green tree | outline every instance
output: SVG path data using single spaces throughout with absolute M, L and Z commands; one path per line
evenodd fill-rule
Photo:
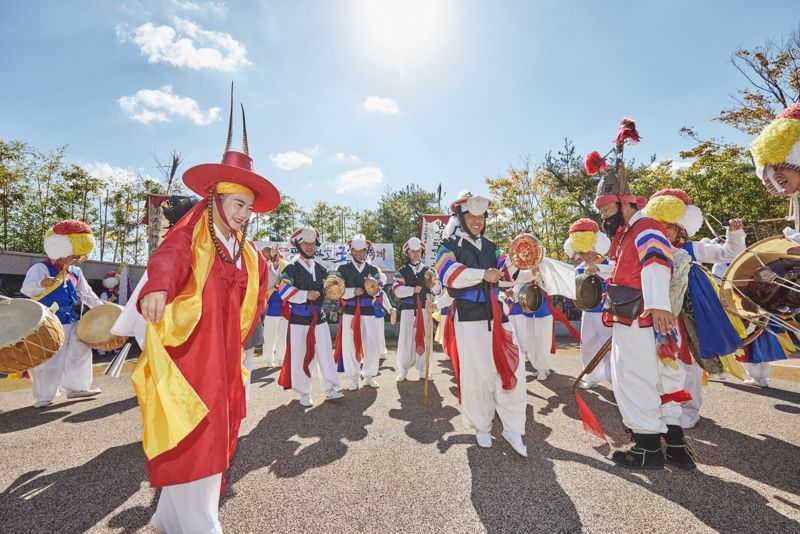
M 440 214 L 437 192 L 426 191 L 413 183 L 400 190 L 395 191 L 388 188 L 382 196 L 376 214 L 378 230 L 374 236 L 364 232 L 367 237 L 374 241 L 389 242 L 394 244 L 395 258 L 401 258 L 402 248 L 403 243 L 413 236 L 419 236 L 419 227 L 422 214 Z

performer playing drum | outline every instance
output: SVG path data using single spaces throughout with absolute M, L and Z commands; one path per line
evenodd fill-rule
M 54 356 L 31 370 L 33 382 L 34 407 L 41 408 L 52 404 L 60 389 L 66 391 L 67 398 L 87 397 L 99 394 L 102 390 L 92 387 L 92 350 L 77 338 L 77 324 L 79 317 L 74 308 L 79 302 L 91 308 L 103 304 L 87 283 L 77 263 L 93 250 L 95 241 L 91 230 L 87 224 L 76 220 L 64 220 L 47 232 L 44 242 L 44 249 L 49 259 L 31 266 L 23 282 L 22 293 L 48 307 L 57 303 L 56 314 L 64 329 L 65 343 Z
M 611 270 L 607 260 L 604 256 L 610 251 L 610 239 L 601 232 L 597 223 L 586 217 L 574 222 L 569 228 L 569 236 L 564 244 L 564 250 L 575 266 L 577 277 L 596 275 L 600 276 L 602 281 L 602 293 L 606 292 L 604 278 L 609 277 Z M 589 363 L 612 334 L 612 329 L 603 323 L 601 316 L 605 300 L 601 298 L 593 308 L 582 308 L 581 328 L 580 332 L 581 342 L 580 346 L 584 367 Z M 604 358 L 594 371 L 586 375 L 578 386 L 583 389 L 591 389 L 603 381 L 611 382 L 610 358 Z M 580 292 L 575 296 L 580 297 Z
M 320 244 L 319 233 L 311 227 L 305 227 L 294 232 L 290 239 L 291 244 L 298 249 L 298 255 L 284 268 L 279 293 L 282 299 L 290 305 L 290 311 L 288 335 L 289 345 L 277 383 L 286 389 L 292 389 L 300 395 L 299 402 L 304 407 L 312 406 L 311 391 L 311 372 L 317 366 L 320 386 L 326 397 L 330 399 L 338 399 L 344 396 L 339 390 L 339 379 L 334 358 L 329 327 L 322 311 L 324 281 L 328 273 L 326 269 L 314 260 L 316 249 Z
M 397 373 L 396 381 L 401 382 L 406 380 L 408 371 L 415 367 L 421 381 L 425 376 L 425 341 L 427 334 L 425 328 L 428 312 L 425 306 L 429 295 L 437 296 L 441 291 L 441 283 L 435 279 L 435 275 L 421 261 L 426 246 L 416 237 L 412 237 L 401 247 L 408 259 L 395 273 L 392 289 L 393 294 L 400 300 L 400 329 L 397 350 Z

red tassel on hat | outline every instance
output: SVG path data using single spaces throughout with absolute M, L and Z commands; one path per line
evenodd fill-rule
M 593 151 L 586 156 L 585 163 L 585 171 L 589 176 L 593 176 L 600 172 L 604 171 L 608 166 L 608 162 L 601 156 L 599 152 Z
M 607 440 L 606 436 L 597 419 L 589 407 L 576 390 L 575 393 L 576 400 L 580 417 L 583 424 L 584 431 L 594 435 L 604 440 Z
M 636 129 L 635 122 L 629 118 L 623 118 L 620 124 L 619 130 L 614 142 L 617 146 L 628 140 L 630 145 L 635 145 L 642 139 Z

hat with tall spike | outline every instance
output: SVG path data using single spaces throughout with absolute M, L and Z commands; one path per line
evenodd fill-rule
M 226 145 L 221 163 L 209 163 L 197 165 L 187 170 L 183 175 L 184 184 L 194 192 L 202 197 L 208 196 L 208 191 L 219 182 L 229 182 L 243 186 L 253 193 L 254 197 L 253 212 L 258 213 L 270 212 L 277 208 L 280 203 L 280 194 L 271 182 L 253 171 L 253 160 L 249 155 L 244 108 L 241 105 L 243 129 L 243 148 L 242 152 L 231 150 L 233 119 L 233 82 L 231 88 L 231 97 Z

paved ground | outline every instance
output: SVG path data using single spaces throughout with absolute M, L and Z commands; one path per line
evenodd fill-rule
M 250 408 L 229 476 L 229 488 L 221 504 L 220 517 L 225 533 L 470 532 L 510 533 L 519 532 L 800 532 L 800 383 L 774 379 L 772 388 L 763 390 L 736 383 L 711 383 L 706 389 L 705 416 L 689 436 L 702 465 L 696 472 L 631 472 L 614 467 L 606 458 L 610 446 L 582 431 L 570 385 L 581 364 L 573 346 L 561 347 L 555 359 L 555 374 L 542 383 L 528 378 L 529 404 L 526 440 L 531 458 L 518 458 L 494 428 L 495 444 L 491 450 L 479 449 L 462 429 L 446 357 L 436 353 L 429 403 L 421 404 L 422 382 L 395 383 L 391 353 L 378 380 L 382 388 L 347 392 L 347 398 L 303 410 L 291 395 L 276 387 L 277 369 L 266 368 L 257 357 Z M 148 487 L 140 441 L 140 415 L 126 375 L 119 379 L 97 378 L 105 393 L 91 400 L 61 401 L 43 411 L 30 408 L 30 392 L 23 389 L 0 393 L 0 493 L 0 531 L 4 533 L 60 532 L 149 532 L 147 522 L 154 509 L 157 492 Z M 616 446 L 626 440 L 610 389 L 600 389 L 584 395 Z

